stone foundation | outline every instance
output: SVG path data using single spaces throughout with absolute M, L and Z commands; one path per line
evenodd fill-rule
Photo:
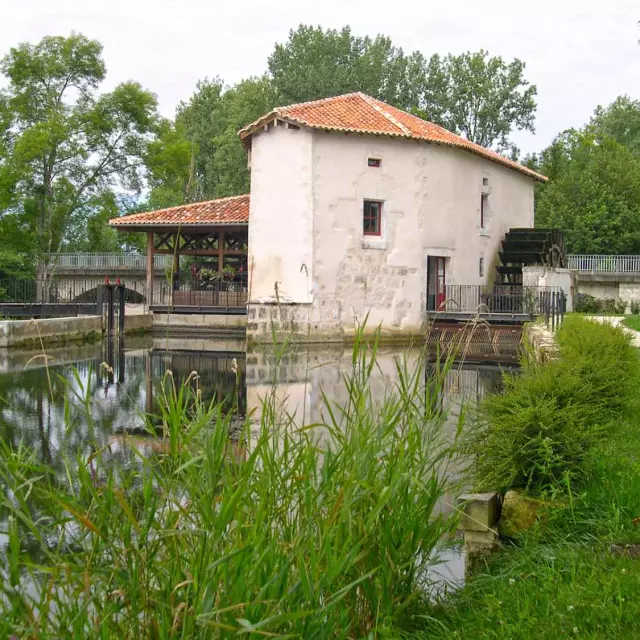
M 250 303 L 248 307 L 247 328 L 247 341 L 255 343 L 267 343 L 288 341 L 292 343 L 310 342 L 315 343 L 348 343 L 354 340 L 363 320 L 354 316 L 351 321 L 344 321 L 336 305 L 327 300 L 314 303 L 305 304 L 273 303 Z M 426 326 L 389 326 L 382 324 L 380 330 L 381 340 L 386 342 L 397 341 L 405 342 L 414 340 L 425 341 Z M 368 321 L 363 331 L 365 337 L 373 336 L 378 329 L 378 324 Z
M 558 346 L 553 333 L 543 325 L 535 324 L 527 324 L 524 329 L 524 334 L 525 342 L 529 347 L 535 360 L 542 362 L 558 358 Z

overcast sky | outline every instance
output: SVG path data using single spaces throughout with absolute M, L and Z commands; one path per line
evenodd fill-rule
M 45 35 L 67 35 L 74 30 L 103 43 L 108 74 L 105 89 L 131 78 L 157 94 L 162 114 L 172 116 L 179 101 L 189 99 L 199 78 L 219 76 L 229 83 L 263 72 L 275 42 L 286 41 L 289 30 L 303 23 L 337 28 L 349 24 L 356 35 L 386 34 L 407 52 L 418 49 L 427 55 L 437 52 L 443 54 L 484 48 L 507 59 L 520 58 L 527 63 L 526 77 L 538 87 L 537 134 L 515 133 L 514 139 L 525 152 L 542 150 L 560 130 L 585 123 L 597 104 L 606 104 L 622 93 L 640 99 L 640 2 L 636 0 L 538 0 L 534 2 L 506 0 L 294 0 L 0 0 L 0 55 L 20 41 L 35 42 Z

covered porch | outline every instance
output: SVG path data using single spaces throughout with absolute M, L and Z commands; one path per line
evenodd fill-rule
M 158 313 L 245 314 L 248 296 L 248 230 L 249 196 L 245 195 L 182 205 L 166 209 L 128 215 L 110 220 L 108 224 L 122 232 L 140 232 L 146 234 L 146 275 L 145 298 L 150 311 Z M 157 255 L 168 255 L 169 267 L 161 280 L 154 276 L 154 260 Z

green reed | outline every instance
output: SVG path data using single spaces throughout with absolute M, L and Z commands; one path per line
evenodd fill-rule
M 167 372 L 161 406 L 164 448 L 147 458 L 134 448 L 134 464 L 119 465 L 109 461 L 107 448 L 96 448 L 90 459 L 66 459 L 67 476 L 55 475 L 32 451 L 0 445 L 0 524 L 5 541 L 6 568 L 0 568 L 0 631 L 20 637 L 216 638 L 237 635 L 312 638 L 380 637 L 412 626 L 416 612 L 424 615 L 426 568 L 437 561 L 434 552 L 457 524 L 442 508 L 452 444 L 444 438 L 445 413 L 440 410 L 438 388 L 444 393 L 444 373 L 452 364 L 444 359 L 435 367 L 439 374 L 426 386 L 424 361 L 397 360 L 397 381 L 380 397 L 374 397 L 369 383 L 376 369 L 377 340 L 367 345 L 359 337 L 354 347 L 351 373 L 343 378 L 349 401 L 339 407 L 325 397 L 326 419 L 323 424 L 298 425 L 271 393 L 263 400 L 259 416 L 248 419 L 237 441 L 228 439 L 234 414 L 201 400 L 195 376 L 180 386 Z

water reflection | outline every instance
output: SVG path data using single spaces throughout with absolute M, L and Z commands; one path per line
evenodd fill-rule
M 244 353 L 242 343 L 209 341 L 200 339 L 167 340 L 148 338 L 50 350 L 46 358 L 36 352 L 0 352 L 0 438 L 14 448 L 24 444 L 60 475 L 69 473 L 64 463 L 69 455 L 88 465 L 96 448 L 104 448 L 107 454 L 103 459 L 126 465 L 138 462 L 133 450 L 148 456 L 166 451 L 166 442 L 145 430 L 148 414 L 153 415 L 152 424 L 159 424 L 159 402 L 165 385 L 188 383 L 208 402 L 222 403 L 224 410 L 233 410 L 238 425 L 248 418 L 254 425 L 259 423 L 264 398 L 274 393 L 281 411 L 292 417 L 298 425 L 325 423 L 329 417 L 325 401 L 344 406 L 349 398 L 343 377 L 353 369 L 351 351 L 343 347 L 289 352 L 279 359 L 270 351 Z M 438 404 L 448 414 L 446 426 L 453 436 L 462 405 L 501 390 L 502 367 L 483 364 L 464 364 L 448 372 L 442 385 L 433 385 L 434 371 L 427 371 L 425 385 L 439 393 Z M 398 378 L 397 360 L 402 359 L 409 371 L 420 356 L 419 350 L 381 349 L 370 381 L 373 398 L 382 402 Z M 461 578 L 459 550 L 448 550 L 439 571 L 450 572 L 441 581 L 443 585 L 456 585 Z M 243 443 L 238 443 L 234 455 L 243 456 Z M 0 534 L 0 555 L 7 542 Z
M 38 354 L 7 352 L 0 356 L 0 437 L 15 447 L 21 442 L 36 451 L 40 459 L 62 470 L 63 452 L 89 456 L 95 446 L 123 447 L 128 441 L 118 436 L 126 434 L 142 437 L 145 426 L 145 414 L 151 414 L 155 423 L 159 422 L 159 400 L 164 385 L 188 382 L 208 402 L 222 403 L 223 407 L 236 408 L 239 423 L 247 416 L 255 423 L 259 422 L 263 398 L 274 393 L 278 403 L 299 425 L 327 422 L 325 398 L 341 406 L 349 399 L 343 376 L 352 369 L 351 351 L 342 347 L 290 352 L 280 359 L 268 351 L 245 354 L 236 343 L 197 344 L 198 350 L 189 350 L 190 340 L 183 340 L 168 344 L 166 340 L 147 339 L 126 342 L 106 341 L 97 345 L 50 351 L 46 360 Z M 475 401 L 501 389 L 502 367 L 483 364 L 466 364 L 452 368 L 440 390 L 440 406 L 449 410 L 449 423 L 454 430 L 462 401 Z M 420 352 L 389 348 L 380 350 L 371 379 L 373 397 L 382 400 L 398 376 L 396 362 L 399 357 L 405 359 L 408 370 Z M 148 437 L 136 442 L 150 453 L 160 446 Z

